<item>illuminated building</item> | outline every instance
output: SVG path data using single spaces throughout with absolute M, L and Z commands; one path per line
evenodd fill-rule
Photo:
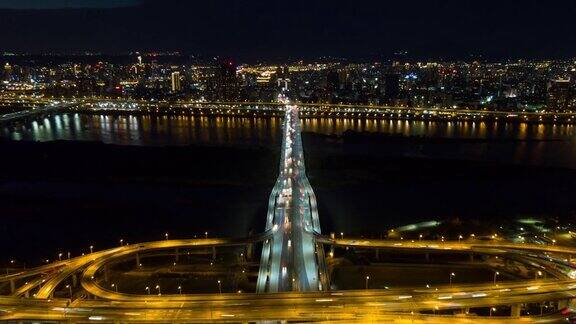
M 3 80 L 6 81 L 10 81 L 12 77 L 12 66 L 8 63 L 6 63 L 4 67 L 4 75 Z
M 180 73 L 178 72 L 173 72 L 171 75 L 171 86 L 172 92 L 177 92 L 181 91 L 181 86 Z
M 557 80 L 552 80 L 550 84 L 549 83 L 547 105 L 548 109 L 557 110 L 562 111 L 567 110 L 571 107 L 571 103 L 573 96 L 570 79 L 555 79 Z
M 231 101 L 239 99 L 239 84 L 236 71 L 237 67 L 235 63 L 231 60 L 228 60 L 220 62 L 216 75 L 216 83 L 215 87 L 217 99 L 227 101 Z

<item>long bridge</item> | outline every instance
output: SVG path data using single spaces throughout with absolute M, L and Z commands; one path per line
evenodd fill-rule
M 281 95 L 278 100 L 286 105 L 282 139 L 282 147 L 279 170 L 280 174 L 270 196 L 266 228 L 266 232 L 272 232 L 272 237 L 264 242 L 258 279 L 257 292 L 312 291 L 325 290 L 328 286 L 327 273 L 324 260 L 324 250 L 322 245 L 317 243 L 316 238 L 321 232 L 316 203 L 316 199 L 313 191 L 306 176 L 298 112 L 298 107 L 290 104 L 288 99 Z
M 16 120 L 20 120 L 25 118 L 48 114 L 57 112 L 77 106 L 80 103 L 74 102 L 51 102 L 51 103 L 28 109 L 25 109 L 20 111 L 3 114 L 0 114 L 0 123 L 8 122 Z
M 451 321 L 458 323 L 507 323 L 513 321 L 528 323 L 548 323 L 563 320 L 567 317 L 576 294 L 576 267 L 571 259 L 576 253 L 576 248 L 554 245 L 520 244 L 497 241 L 466 240 L 457 242 L 378 240 L 330 237 L 321 234 L 315 196 L 306 176 L 300 129 L 299 108 L 283 96 L 278 98 L 285 110 L 279 176 L 270 195 L 265 230 L 262 234 L 246 238 L 217 238 L 168 240 L 126 245 L 54 262 L 43 266 L 0 276 L 0 287 L 8 287 L 8 293 L 0 297 L 0 320 L 9 321 L 33 320 L 71 323 L 88 321 L 176 323 L 183 322 L 265 322 L 274 320 L 364 322 L 403 322 L 426 321 L 432 323 Z M 326 264 L 325 248 L 370 248 L 385 251 L 414 251 L 420 253 L 460 253 L 499 256 L 525 263 L 548 275 L 536 276 L 534 280 L 466 285 L 441 285 L 431 289 L 420 287 L 407 287 L 340 291 L 330 289 L 330 279 Z M 134 259 L 138 265 L 141 255 L 149 252 L 174 251 L 178 256 L 178 249 L 210 249 L 250 245 L 262 242 L 262 252 L 255 293 L 185 294 L 178 293 L 134 294 L 119 292 L 103 283 L 99 278 L 110 264 Z M 551 302 L 557 303 L 558 312 L 547 315 L 522 315 L 522 304 Z M 507 317 L 485 317 L 468 314 L 470 308 L 506 306 L 511 310 Z M 70 289 L 69 298 L 55 297 L 55 292 Z M 451 311 L 454 315 L 442 315 L 441 311 Z
M 576 120 L 576 112 L 570 111 L 539 111 L 517 110 L 492 110 L 468 108 L 442 107 L 429 107 L 387 106 L 367 104 L 309 103 L 298 103 L 300 118 L 364 118 L 402 120 L 444 121 L 494 121 L 532 123 L 575 124 Z M 89 97 L 59 100 L 46 98 L 24 97 L 15 99 L 10 97 L 4 98 L 0 97 L 0 104 L 8 107 L 11 103 L 42 107 L 44 109 L 55 103 L 71 102 L 76 103 L 69 107 L 68 111 L 90 113 L 147 114 L 153 113 L 164 114 L 187 114 L 207 116 L 211 115 L 224 116 L 253 116 L 268 114 L 276 116 L 282 114 L 285 106 L 283 102 L 251 102 L 247 101 L 231 102 L 211 102 L 188 100 L 163 100 L 151 101 L 127 98 Z M 33 112 L 39 109 L 28 109 L 24 114 Z M 17 118 L 16 114 L 9 117 L 12 119 Z M 0 114 L 0 122 L 3 120 Z

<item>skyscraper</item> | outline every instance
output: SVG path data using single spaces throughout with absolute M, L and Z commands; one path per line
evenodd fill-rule
M 385 74 L 384 95 L 386 100 L 390 103 L 396 99 L 398 98 L 400 90 L 399 81 L 399 75 L 397 74 L 387 74 L 386 76 Z
M 181 87 L 180 72 L 173 72 L 171 75 L 171 86 L 172 92 L 179 92 L 181 91 Z
M 232 101 L 238 99 L 239 95 L 239 84 L 238 79 L 236 74 L 237 66 L 233 61 L 230 60 L 220 61 L 217 71 L 216 78 L 216 88 L 215 86 L 217 100 Z
M 282 67 L 278 66 L 276 70 L 276 74 L 277 82 L 278 87 L 285 90 L 288 90 L 289 82 L 290 82 L 289 73 L 289 68 L 286 66 Z
M 549 85 L 548 90 L 548 94 L 547 105 L 548 109 L 563 111 L 569 109 L 571 105 L 572 95 L 571 83 L 569 78 L 567 79 L 560 79 L 552 80 Z
M 8 63 L 7 62 L 4 66 L 4 75 L 3 77 L 4 81 L 10 81 L 12 78 L 12 66 Z

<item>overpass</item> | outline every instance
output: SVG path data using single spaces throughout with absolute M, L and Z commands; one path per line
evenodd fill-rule
M 316 238 L 321 232 L 316 203 L 316 199 L 305 173 L 305 168 L 298 112 L 298 107 L 290 104 L 289 100 L 281 93 L 278 100 L 285 105 L 285 116 L 283 124 L 282 146 L 279 170 L 280 174 L 270 196 L 269 201 L 266 228 L 266 232 L 272 232 L 272 238 L 264 242 L 257 285 L 257 292 L 310 291 L 325 290 L 328 286 L 327 273 L 324 263 L 324 250 L 322 245 L 317 243 Z
M 0 284 L 10 283 L 10 295 L 0 297 L 0 320 L 39 320 L 77 322 L 94 321 L 150 322 L 267 321 L 278 319 L 300 321 L 341 321 L 345 323 L 390 321 L 399 322 L 423 321 L 440 323 L 450 321 L 465 323 L 492 322 L 516 322 L 547 323 L 564 318 L 563 313 L 546 316 L 520 316 L 519 304 L 556 301 L 565 308 L 576 295 L 576 267 L 569 260 L 576 252 L 576 248 L 554 245 L 519 244 L 473 240 L 453 242 L 380 240 L 331 238 L 321 235 L 315 196 L 306 176 L 300 129 L 299 109 L 283 96 L 279 96 L 284 112 L 283 132 L 279 175 L 270 195 L 265 230 L 262 234 L 246 238 L 224 238 L 169 240 L 126 245 L 48 264 L 40 267 L 0 276 Z M 416 287 L 338 291 L 329 291 L 329 279 L 325 264 L 324 245 L 345 247 L 441 253 L 446 252 L 472 253 L 510 257 L 536 266 L 549 274 L 552 279 L 537 278 L 520 282 L 509 282 L 440 286 L 431 289 Z M 174 250 L 180 248 L 210 248 L 253 244 L 261 241 L 263 245 L 255 293 L 229 294 L 125 294 L 103 286 L 96 278 L 107 265 L 130 258 L 138 259 L 139 252 Z M 510 316 L 502 319 L 465 316 L 466 308 L 506 306 L 511 308 Z M 63 290 L 66 284 L 73 285 L 89 295 L 91 299 L 77 298 L 70 292 L 70 298 L 54 298 L 54 292 Z M 427 313 L 433 310 L 456 310 L 463 316 L 443 316 Z
M 79 105 L 75 102 L 60 102 L 56 101 L 48 104 L 37 108 L 33 108 L 15 112 L 0 115 L 0 123 L 8 122 L 34 116 L 56 112 Z
M 10 275 L 0 276 L 0 282 L 28 278 L 27 283 L 20 287 L 10 296 L 0 297 L 0 320 L 39 320 L 74 321 L 107 320 L 130 322 L 150 321 L 154 322 L 193 321 L 201 322 L 229 320 L 244 321 L 262 321 L 281 318 L 289 320 L 332 321 L 338 320 L 348 323 L 371 321 L 393 321 L 398 322 L 425 320 L 429 322 L 440 322 L 448 320 L 464 323 L 474 323 L 486 321 L 492 323 L 515 321 L 531 323 L 549 323 L 563 316 L 551 316 L 519 317 L 518 308 L 507 318 L 449 317 L 421 313 L 430 310 L 457 310 L 463 312 L 472 307 L 488 307 L 557 300 L 565 304 L 576 295 L 576 281 L 568 271 L 554 279 L 537 279 L 518 282 L 506 282 L 463 285 L 437 286 L 435 290 L 422 287 L 412 287 L 339 291 L 290 291 L 271 294 L 267 293 L 184 294 L 140 295 L 121 293 L 99 284 L 95 277 L 106 265 L 144 252 L 180 248 L 234 246 L 272 240 L 275 233 L 266 233 L 254 237 L 239 239 L 223 239 L 219 238 L 180 240 L 168 240 L 121 246 L 50 264 L 43 267 Z M 513 251 L 529 259 L 535 251 L 544 252 L 546 248 L 538 245 L 485 242 L 409 242 L 378 240 L 342 240 L 318 237 L 318 241 L 341 246 L 368 247 L 422 251 L 455 251 L 479 253 L 497 253 L 504 256 L 507 251 Z M 82 288 L 94 298 L 88 299 L 77 298 L 73 300 L 52 297 L 54 291 L 70 281 L 70 277 L 79 275 Z M 550 245 L 549 253 L 575 254 L 576 249 Z M 563 263 L 545 254 L 547 258 L 537 262 L 548 269 L 552 269 L 553 263 Z M 23 299 L 24 295 L 36 288 L 38 293 Z M 37 279 L 32 275 L 45 274 Z
M 300 108 L 300 118 L 371 118 L 396 120 L 459 121 L 495 121 L 541 123 L 568 124 L 576 124 L 576 112 L 494 110 L 477 109 L 469 107 L 456 108 L 452 107 L 420 106 L 416 107 L 400 106 L 389 106 L 366 104 L 310 103 L 297 103 Z M 250 101 L 227 102 L 184 100 L 161 100 L 151 101 L 129 98 L 85 97 L 71 99 L 78 104 L 71 110 L 75 112 L 98 113 L 155 113 L 176 114 L 180 113 L 208 115 L 244 116 L 248 115 L 253 116 L 270 114 L 276 116 L 286 107 L 284 102 Z M 18 98 L 18 102 L 40 105 L 50 104 L 52 99 L 46 98 Z M 19 118 L 15 115 L 9 118 Z M 0 101 L 4 100 L 0 95 Z

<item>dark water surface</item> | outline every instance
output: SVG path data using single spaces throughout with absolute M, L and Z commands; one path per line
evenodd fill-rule
M 0 149 L 2 153 L 0 172 L 0 261 L 14 257 L 33 263 L 41 258 L 53 258 L 60 252 L 72 251 L 73 255 L 86 251 L 91 244 L 102 248 L 115 245 L 121 237 L 128 242 L 161 239 L 166 231 L 176 239 L 205 233 L 220 236 L 244 236 L 251 230 L 258 232 L 263 228 L 268 196 L 276 177 L 282 120 L 275 118 L 118 116 L 104 115 L 62 114 L 45 119 L 0 127 Z M 303 121 L 303 138 L 308 174 L 317 195 L 323 230 L 350 233 L 381 233 L 393 226 L 426 220 L 454 218 L 496 221 L 523 216 L 554 216 L 572 219 L 576 213 L 576 130 L 573 126 L 490 123 L 450 123 L 384 120 L 313 119 Z
M 482 160 L 535 165 L 545 165 L 576 168 L 576 128 L 572 125 L 465 122 L 438 122 L 386 120 L 324 119 L 308 119 L 303 121 L 302 131 L 328 135 L 340 135 L 348 130 L 417 137 L 485 141 L 481 143 L 458 143 L 456 148 L 445 149 L 436 145 L 419 144 L 400 153 L 404 155 L 417 155 L 433 157 Z M 0 137 L 16 140 L 47 141 L 61 140 L 100 141 L 106 143 L 124 145 L 180 145 L 199 144 L 222 145 L 249 145 L 278 146 L 281 130 L 280 118 L 193 117 L 185 116 L 130 116 L 63 114 L 46 119 L 29 122 L 23 125 L 0 128 Z

